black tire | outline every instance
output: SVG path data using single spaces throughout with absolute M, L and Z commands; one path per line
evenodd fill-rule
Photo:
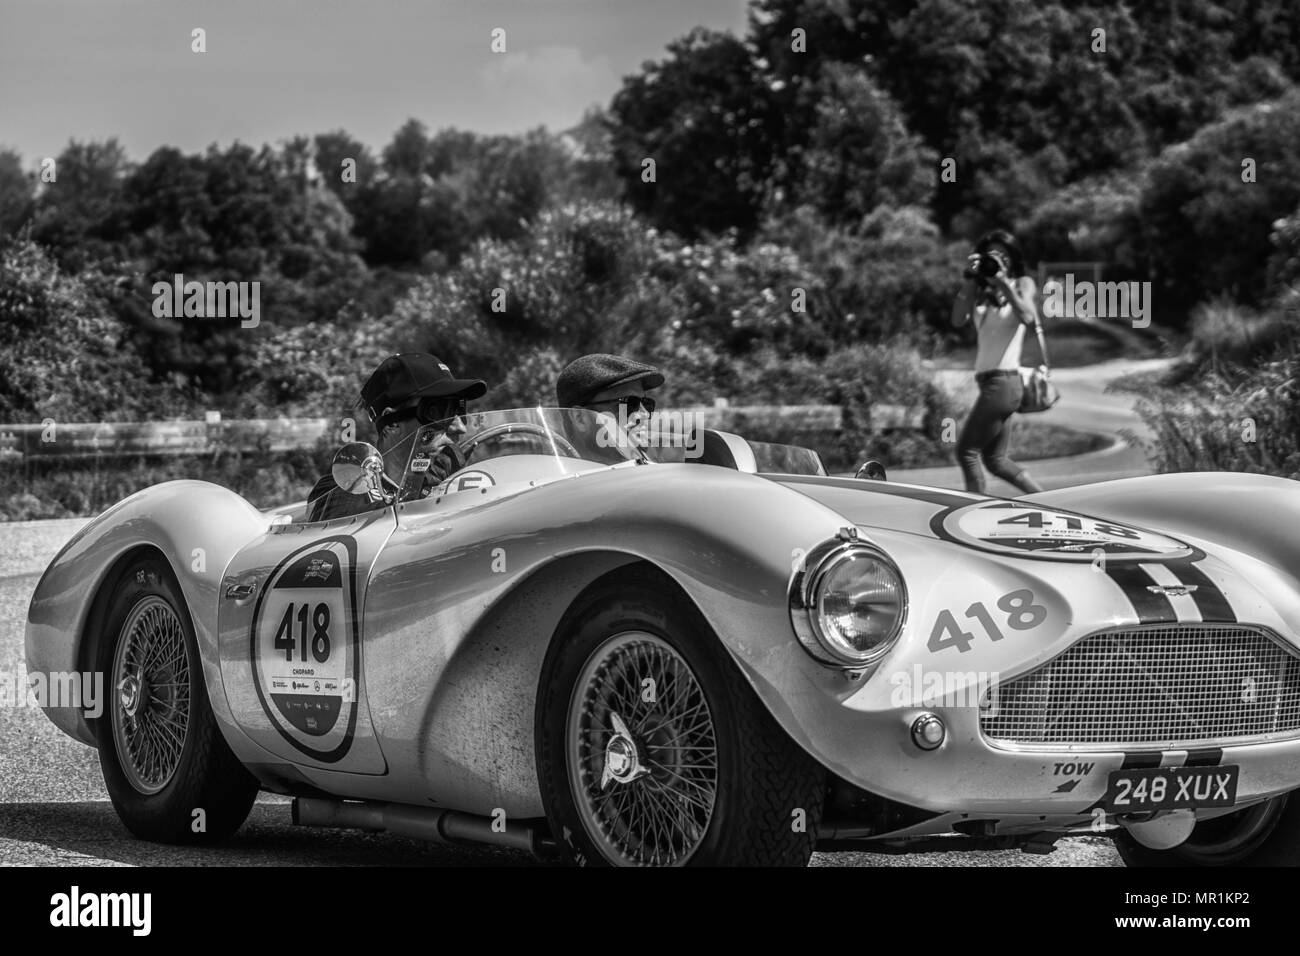
M 95 669 L 104 674 L 106 700 L 102 715 L 92 722 L 98 743 L 102 773 L 113 805 L 124 825 L 139 838 L 163 843 L 208 844 L 223 840 L 243 825 L 258 791 L 258 783 L 236 758 L 223 739 L 210 706 L 191 618 L 182 594 L 167 563 L 150 556 L 131 563 L 119 580 L 110 599 Z M 144 739 L 143 723 L 151 721 L 148 732 L 161 740 L 163 720 L 180 738 L 179 757 L 168 756 L 152 766 L 131 753 L 131 742 Z M 136 635 L 153 634 L 151 646 L 165 649 L 142 657 L 151 666 L 122 672 L 149 675 L 123 685 L 124 677 L 114 669 L 119 647 Z M 143 646 L 138 640 L 123 649 L 123 662 Z M 132 699 L 135 714 L 128 717 L 127 698 Z
M 826 772 L 788 736 L 762 705 L 702 617 L 653 571 L 616 572 L 589 588 L 562 619 L 543 664 L 536 714 L 536 736 L 541 792 L 553 835 L 567 861 L 585 865 L 643 865 L 647 864 L 805 866 L 812 855 L 825 794 Z M 609 793 L 609 799 L 634 801 L 671 787 L 681 792 L 683 775 L 704 774 L 694 793 L 711 792 L 710 811 L 678 801 L 676 819 L 683 822 L 680 852 L 650 857 L 647 843 L 650 827 L 636 827 L 626 811 L 579 811 L 577 789 L 593 801 L 613 788 L 642 788 L 642 793 Z M 570 727 L 583 724 L 587 694 L 618 686 L 632 695 L 625 725 L 647 776 L 598 786 L 595 774 L 611 765 L 612 730 L 588 729 L 606 744 L 590 746 L 588 759 L 582 759 L 577 741 L 586 737 Z M 645 683 L 638 699 L 629 682 L 638 679 L 631 669 L 601 681 L 600 661 L 620 661 L 638 654 L 651 658 L 644 672 L 663 682 L 664 700 L 644 705 Z M 705 748 L 711 739 L 714 771 L 700 770 L 702 763 L 677 763 L 678 774 L 659 762 L 667 754 L 698 762 L 700 752 L 679 743 L 651 743 L 655 734 L 677 732 L 671 741 L 690 740 Z M 636 850 L 621 849 L 598 831 L 603 822 L 619 828 Z M 594 725 L 611 721 L 612 705 Z
M 1232 814 L 1198 823 L 1186 843 L 1168 850 L 1155 850 L 1141 845 L 1126 832 L 1120 831 L 1114 838 L 1118 852 L 1127 867 L 1175 866 L 1184 867 L 1255 866 L 1300 866 L 1300 798 L 1286 793 L 1276 798 Z

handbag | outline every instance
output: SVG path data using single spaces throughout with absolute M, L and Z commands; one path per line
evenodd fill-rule
M 1023 388 L 1023 395 L 1021 403 L 1017 411 L 1023 414 L 1046 411 L 1055 405 L 1060 399 L 1060 393 L 1050 380 L 1050 372 L 1044 336 L 1040 321 L 1035 320 L 1035 327 L 1044 363 L 1035 368 L 1020 367 L 1019 371 Z

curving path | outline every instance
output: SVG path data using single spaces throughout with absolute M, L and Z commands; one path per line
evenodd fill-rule
M 1103 433 L 1115 440 L 1110 447 L 1080 455 L 1027 462 L 1031 474 L 1047 489 L 1152 474 L 1152 470 L 1141 447 L 1119 433 L 1126 430 L 1139 440 L 1149 436 L 1149 431 L 1133 409 L 1135 397 L 1132 393 L 1108 393 L 1105 388 L 1112 380 L 1129 374 L 1168 368 L 1174 359 L 1162 358 L 1141 360 L 1119 359 L 1088 366 L 1053 370 L 1052 376 L 1063 397 L 1051 410 L 1030 416 L 1036 421 Z M 889 478 L 899 481 L 961 490 L 964 486 L 956 463 L 950 466 L 890 471 Z M 976 393 L 972 373 L 968 370 L 937 369 L 935 379 L 965 407 L 973 403 Z M 1012 486 L 989 475 L 988 493 L 1013 497 L 1021 493 Z M 1015 439 L 1013 434 L 1009 453 L 1015 458 Z

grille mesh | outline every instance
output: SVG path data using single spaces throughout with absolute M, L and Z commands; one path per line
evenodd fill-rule
M 1300 660 L 1260 629 L 1236 625 L 1185 624 L 1109 630 L 1088 636 L 1042 667 L 997 687 L 997 704 L 981 712 L 981 727 L 986 737 L 1002 742 L 1030 744 L 1158 744 L 1169 746 L 1300 732 Z

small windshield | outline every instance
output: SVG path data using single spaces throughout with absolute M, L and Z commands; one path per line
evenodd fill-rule
M 747 441 L 754 454 L 757 474 L 784 474 L 825 476 L 827 473 L 819 454 L 811 449 L 797 446 L 755 441 Z
M 534 407 L 517 409 L 474 412 L 465 417 L 466 432 L 457 440 L 465 456 L 465 466 L 508 456 L 531 455 L 549 457 L 553 462 L 543 470 L 545 475 L 560 475 L 583 469 L 574 466 L 577 461 L 606 465 L 615 465 L 644 457 L 620 429 L 616 418 L 587 409 Z M 417 432 L 409 455 L 402 495 L 403 499 L 417 495 L 412 485 L 423 485 L 433 457 L 446 439 L 444 427 L 426 424 Z

